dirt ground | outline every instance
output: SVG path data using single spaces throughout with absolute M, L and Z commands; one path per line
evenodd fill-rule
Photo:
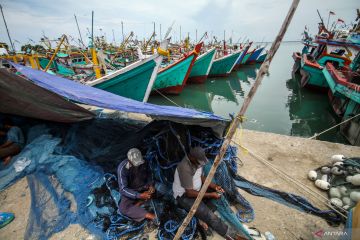
M 360 156 L 360 148 L 356 147 L 300 138 L 267 133 L 244 130 L 241 140 L 239 138 L 239 131 L 233 141 L 241 143 L 252 152 L 270 161 L 273 165 L 289 174 L 295 179 L 319 192 L 307 178 L 307 172 L 310 170 L 327 163 L 333 154 L 342 154 L 346 156 Z M 315 237 L 313 233 L 321 229 L 328 231 L 337 231 L 343 227 L 332 228 L 322 219 L 293 209 L 264 198 L 257 197 L 240 190 L 243 195 L 251 204 L 254 208 L 255 212 L 255 220 L 248 226 L 254 226 L 263 232 L 268 231 L 272 232 L 277 239 L 320 239 Z M 15 218 L 13 222 L 0 230 L 0 240 L 11 240 L 24 239 L 24 235 L 27 223 L 31 201 L 30 194 L 26 178 L 23 178 L 15 184 L 4 191 L 0 192 L 0 211 L 11 212 L 15 213 Z M 251 181 L 276 189 L 301 195 L 309 199 L 314 204 L 322 209 L 326 209 L 318 200 L 311 198 L 311 195 L 305 193 L 297 186 L 281 177 L 271 169 L 249 154 L 239 151 L 239 156 L 244 164 L 238 171 L 241 175 Z M 52 236 L 52 240 L 72 239 L 93 240 L 96 238 L 78 225 L 72 225 L 63 231 Z M 323 239 L 332 239 L 328 237 Z
M 298 181 L 316 191 L 326 196 L 326 193 L 317 189 L 312 182 L 307 179 L 307 175 L 308 171 L 325 164 L 329 163 L 331 156 L 335 154 L 342 154 L 349 157 L 360 156 L 360 147 L 348 146 L 332 143 L 295 137 L 292 137 L 270 133 L 259 132 L 244 130 L 241 140 L 239 138 L 239 131 L 233 141 L 240 142 L 253 153 L 269 161 L 279 169 L 285 172 Z M 270 231 L 278 239 L 333 239 L 328 236 L 321 238 L 315 237 L 314 233 L 322 229 L 325 231 L 336 231 L 341 230 L 343 226 L 332 228 L 322 219 L 282 205 L 270 200 L 250 195 L 244 191 L 240 190 L 243 195 L 252 205 L 255 211 L 255 220 L 249 226 L 254 226 L 263 232 Z M 307 198 L 316 206 L 322 209 L 327 209 L 319 200 L 315 199 L 296 185 L 288 180 L 280 177 L 278 173 L 266 166 L 261 162 L 244 151 L 240 151 L 239 156 L 245 165 L 239 169 L 240 175 L 253 182 L 272 188 L 279 190 L 297 194 Z

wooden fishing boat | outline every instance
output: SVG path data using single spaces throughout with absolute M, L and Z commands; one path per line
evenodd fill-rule
M 242 61 L 241 62 L 242 65 L 246 64 L 248 60 L 256 49 L 253 49 L 253 50 L 249 52 L 249 50 L 247 53 L 244 57 Z
M 344 42 L 330 41 L 323 39 L 318 39 L 315 41 L 319 44 L 314 51 L 310 54 L 305 54 L 302 56 L 300 73 L 302 77 L 301 76 L 300 85 L 303 87 L 307 86 L 318 89 L 324 91 L 329 86 L 325 78 L 323 73 L 323 69 L 327 62 L 331 62 L 339 67 L 348 66 L 351 62 L 354 55 L 353 52 L 352 46 Z
M 213 61 L 213 65 L 212 66 L 209 73 L 209 77 L 225 77 L 229 75 L 234 68 L 237 62 L 241 55 L 242 50 L 239 51 L 235 52 L 232 54 L 227 55 L 217 59 Z
M 189 54 L 187 54 L 177 61 L 160 70 L 154 83 L 153 90 L 158 91 L 165 93 L 172 94 L 180 94 L 185 86 L 195 61 L 202 47 L 203 43 L 201 42 L 195 46 L 195 49 Z
M 196 60 L 189 76 L 188 82 L 191 83 L 196 83 L 200 84 L 205 82 L 207 78 L 211 68 L 215 56 L 216 50 L 214 47 L 203 54 L 199 56 Z
M 58 74 L 65 77 L 70 77 L 74 75 L 75 75 L 75 73 L 72 69 L 67 67 L 61 63 L 55 62 L 57 61 L 52 61 L 49 69 Z M 42 69 L 45 69 L 48 64 L 49 64 L 50 60 L 46 58 L 39 58 L 39 63 Z
M 263 47 L 256 49 L 253 53 L 249 58 L 247 62 L 245 63 L 250 64 L 255 64 L 256 62 L 256 61 L 265 48 Z
M 330 103 L 334 111 L 337 115 L 342 117 L 342 122 L 356 115 L 360 114 L 360 53 L 358 53 L 356 58 L 350 67 L 340 67 L 336 68 L 332 63 L 328 62 L 323 70 L 324 75 L 329 87 L 328 95 L 329 97 Z M 354 145 L 360 146 L 360 117 L 357 117 L 341 125 L 340 131 L 351 144 Z
M 154 83 L 158 73 L 158 70 L 164 55 L 156 54 L 148 58 L 142 59 L 110 74 L 90 82 L 86 82 L 86 85 L 92 86 L 118 95 L 140 101 L 147 102 L 149 96 Z M 161 49 L 166 49 L 168 42 L 167 40 L 161 44 Z
M 237 61 L 234 69 L 239 69 L 242 64 L 242 61 L 248 52 L 248 51 L 250 48 L 252 44 L 252 42 L 250 42 L 243 50 L 243 51 L 240 57 Z
M 256 59 L 256 63 L 263 63 L 264 62 L 266 58 L 268 53 L 267 52 L 261 55 Z

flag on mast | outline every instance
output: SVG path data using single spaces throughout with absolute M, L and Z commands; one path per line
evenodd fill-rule
M 329 11 L 330 16 L 331 15 L 335 15 L 335 12 L 331 11 Z

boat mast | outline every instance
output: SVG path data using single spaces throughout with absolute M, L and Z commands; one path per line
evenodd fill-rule
M 125 39 L 123 28 L 123 21 L 121 21 L 121 27 L 122 31 L 123 43 Z
M 160 31 L 160 42 L 162 39 L 162 35 L 161 28 L 161 24 L 159 25 Z
M 0 3 L 0 8 L 2 15 L 3 19 L 6 29 L 9 40 L 12 48 L 13 52 L 15 52 L 14 44 L 13 43 L 10 36 L 6 21 L 4 15 L 2 6 Z
M 112 30 L 113 35 L 113 39 L 114 47 L 116 44 L 115 38 L 114 29 L 112 29 Z
M 86 48 L 86 47 L 83 41 L 80 29 L 78 23 L 76 15 L 74 13 L 74 16 L 76 23 L 80 38 L 80 40 L 83 46 Z
M 96 79 L 100 78 L 101 76 L 100 70 L 98 65 L 98 61 L 97 58 L 95 45 L 94 40 L 93 30 L 94 20 L 94 11 L 92 11 L 92 20 L 91 37 L 92 41 L 91 50 L 92 55 L 93 67 L 95 73 Z
M 155 20 L 153 23 L 153 28 L 154 40 L 155 42 L 155 35 L 156 37 L 155 31 L 156 33 L 155 28 Z

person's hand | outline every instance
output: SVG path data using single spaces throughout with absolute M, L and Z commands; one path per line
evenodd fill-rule
M 221 186 L 217 185 L 215 188 L 216 191 L 220 193 L 224 193 L 225 191 L 224 190 Z
M 212 192 L 211 194 L 211 198 L 215 199 L 219 199 L 221 196 L 222 195 L 216 192 Z
M 151 194 L 155 193 L 155 187 L 152 185 L 151 185 L 148 190 L 149 193 Z
M 141 199 L 145 200 L 149 200 L 151 198 L 151 194 L 148 192 L 144 192 L 140 194 L 139 197 Z

